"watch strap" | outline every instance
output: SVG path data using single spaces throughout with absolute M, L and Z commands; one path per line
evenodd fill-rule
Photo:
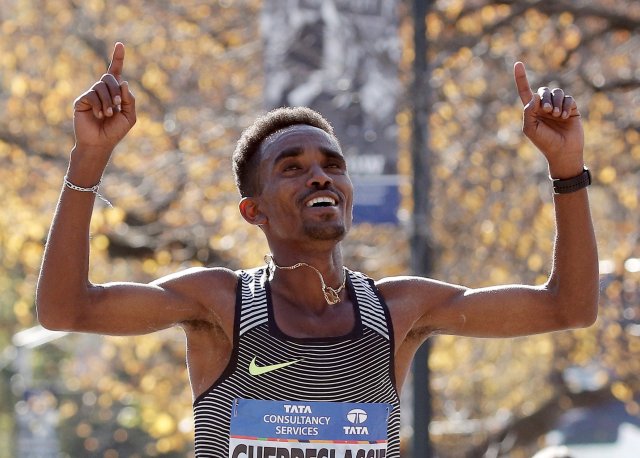
M 579 190 L 588 186 L 592 183 L 592 179 L 591 174 L 588 168 L 584 167 L 583 172 L 580 174 L 574 177 L 566 179 L 552 179 L 553 188 L 554 194 L 562 194 L 571 193 Z

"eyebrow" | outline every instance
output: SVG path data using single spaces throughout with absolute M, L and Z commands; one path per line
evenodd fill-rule
M 303 147 L 296 146 L 292 147 L 286 148 L 280 151 L 275 159 L 274 164 L 278 165 L 277 164 L 284 160 L 288 158 L 297 157 L 303 154 L 304 150 Z M 322 152 L 322 154 L 326 157 L 339 160 L 344 163 L 346 163 L 344 156 L 341 153 L 334 149 L 321 146 L 317 148 Z

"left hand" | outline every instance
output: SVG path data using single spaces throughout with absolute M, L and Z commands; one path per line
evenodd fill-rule
M 583 169 L 584 164 L 583 159 L 584 136 L 580 113 L 572 96 L 566 95 L 562 89 L 558 88 L 551 90 L 547 87 L 541 87 L 535 94 L 531 89 L 526 74 L 525 65 L 521 62 L 517 62 L 514 66 L 514 75 L 517 88 L 520 98 L 524 106 L 523 132 L 545 156 L 548 162 L 551 177 L 565 179 L 579 175 Z

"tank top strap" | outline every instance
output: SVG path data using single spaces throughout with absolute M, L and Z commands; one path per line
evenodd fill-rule
M 361 273 L 348 270 L 349 275 L 356 297 L 363 325 L 374 331 L 389 341 L 391 335 L 391 323 L 386 304 L 379 292 L 372 279 Z
M 260 267 L 253 269 L 239 271 L 239 301 L 237 301 L 238 308 L 236 312 L 239 313 L 239 335 L 241 336 L 252 329 L 268 322 L 268 313 L 266 287 L 265 286 L 267 279 L 267 271 L 265 267 Z

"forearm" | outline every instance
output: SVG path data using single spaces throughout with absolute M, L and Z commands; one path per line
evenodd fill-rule
M 89 234 L 90 222 L 96 194 L 89 192 L 81 192 L 63 186 L 55 212 L 45 248 L 42 266 L 37 287 L 36 302 L 39 320 L 54 327 L 59 320 L 73 320 L 82 304 L 87 303 L 90 284 L 88 278 L 90 245 Z M 84 160 L 75 158 L 79 153 L 74 149 L 67 176 L 70 182 L 82 187 L 90 187 L 99 182 L 104 167 L 99 160 Z
M 569 327 L 591 325 L 597 316 L 599 289 L 599 281 L 597 248 L 589 206 L 587 189 L 582 189 L 578 191 L 566 194 L 555 194 L 554 199 L 556 219 L 556 238 L 554 247 L 553 266 L 548 285 L 548 289 L 553 295 L 555 304 Z

